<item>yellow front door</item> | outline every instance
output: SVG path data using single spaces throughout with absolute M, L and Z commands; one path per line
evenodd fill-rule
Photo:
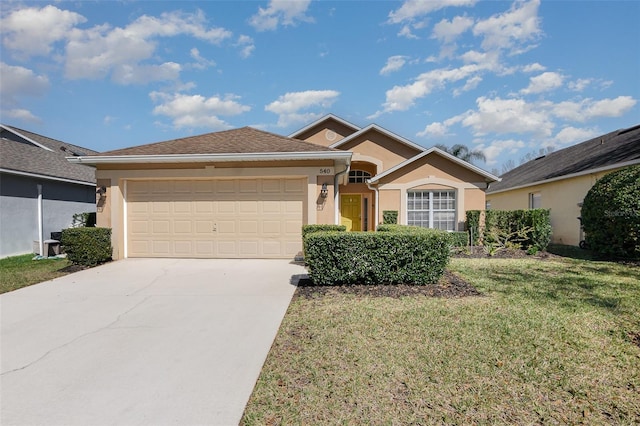
M 341 224 L 347 227 L 347 231 L 361 231 L 361 195 L 357 194 L 358 195 L 343 194 L 341 197 L 341 205 L 340 209 L 341 213 Z

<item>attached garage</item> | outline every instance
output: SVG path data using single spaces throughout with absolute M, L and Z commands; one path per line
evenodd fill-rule
M 301 227 L 306 224 L 331 223 L 337 217 L 335 183 L 340 178 L 346 179 L 352 153 L 246 127 L 121 149 L 88 156 L 68 157 L 69 162 L 95 166 L 97 186 L 97 226 L 112 228 L 113 259 L 132 257 L 205 258 L 294 258 L 302 252 Z
M 304 179 L 265 178 L 259 179 L 171 180 L 134 180 L 127 182 L 126 196 L 127 228 L 127 252 L 129 257 L 246 258 L 284 258 L 296 256 L 301 250 L 301 231 L 306 193 L 306 183 Z

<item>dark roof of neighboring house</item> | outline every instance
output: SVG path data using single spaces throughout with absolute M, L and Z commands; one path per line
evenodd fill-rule
M 95 154 L 95 151 L 57 140 L 11 126 L 3 125 L 0 129 L 0 169 L 24 173 L 40 175 L 57 179 L 63 179 L 91 183 L 95 183 L 95 168 L 87 166 L 69 163 L 65 158 L 70 156 Z
M 278 135 L 249 127 L 245 127 L 237 129 L 216 132 L 127 148 L 99 153 L 97 156 L 157 155 L 221 154 L 235 153 L 300 152 L 335 151 L 333 149 L 303 141 Z
M 502 181 L 492 184 L 487 193 L 491 193 L 534 184 L 578 174 L 587 173 L 592 170 L 612 168 L 621 165 L 640 163 L 640 125 L 612 132 L 540 157 L 513 169 L 501 176 Z

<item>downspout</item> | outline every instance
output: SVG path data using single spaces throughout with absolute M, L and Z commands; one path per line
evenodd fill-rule
M 39 252 L 41 257 L 48 257 L 44 253 L 43 225 L 43 210 L 42 189 L 42 185 L 37 183 L 38 196 L 37 200 L 38 222 L 39 247 Z
M 338 226 L 340 223 L 339 199 L 339 177 L 343 175 L 348 172 L 350 168 L 350 164 L 346 164 L 345 169 L 337 173 L 334 177 L 334 223 Z
M 374 191 L 375 195 L 375 225 L 374 230 L 377 229 L 378 224 L 379 220 L 379 190 L 377 186 L 373 187 L 371 186 L 370 181 L 369 179 L 366 183 L 369 189 Z

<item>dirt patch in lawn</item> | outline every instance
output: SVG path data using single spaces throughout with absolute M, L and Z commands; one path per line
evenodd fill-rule
M 472 296 L 479 296 L 482 294 L 465 280 L 450 271 L 445 271 L 444 275 L 437 284 L 427 285 L 350 285 L 320 286 L 314 285 L 310 279 L 301 279 L 298 283 L 294 298 L 302 298 L 311 299 L 331 294 L 351 294 L 359 296 L 382 297 L 400 298 L 402 297 L 422 295 L 431 297 L 452 298 L 456 298 Z

